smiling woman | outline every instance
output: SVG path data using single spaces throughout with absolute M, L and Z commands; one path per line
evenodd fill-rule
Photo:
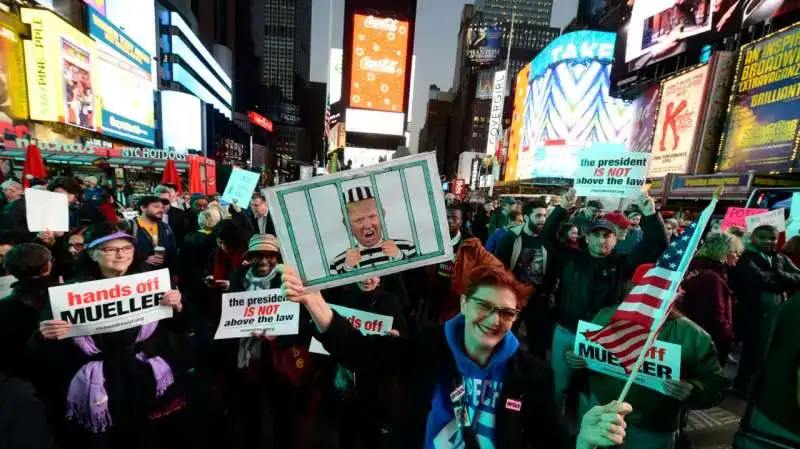
M 469 286 L 462 298 L 462 312 L 442 327 L 423 330 L 411 337 L 366 336 L 354 328 L 347 319 L 333 312 L 320 293 L 307 291 L 296 269 L 282 264 L 277 270 L 282 274 L 282 288 L 290 300 L 303 304 L 311 315 L 319 331 L 316 336 L 333 357 L 344 367 L 355 372 L 368 372 L 376 376 L 403 376 L 411 386 L 405 398 L 407 415 L 397 421 L 400 425 L 392 435 L 397 447 L 506 447 L 513 448 L 532 447 L 544 440 L 550 448 L 584 448 L 621 444 L 625 434 L 624 415 L 630 411 L 630 405 L 613 403 L 595 408 L 584 416 L 577 440 L 563 424 L 554 397 L 552 373 L 545 363 L 520 350 L 519 340 L 509 331 L 532 291 L 517 282 L 512 274 L 503 269 L 480 267 L 469 273 Z

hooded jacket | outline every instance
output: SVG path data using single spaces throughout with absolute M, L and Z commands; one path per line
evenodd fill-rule
M 453 404 L 448 395 L 453 389 L 454 377 L 466 380 L 465 399 L 474 408 L 483 410 L 477 416 L 477 438 L 491 438 L 496 449 L 516 449 L 538 447 L 545 441 L 548 448 L 565 449 L 575 447 L 576 439 L 561 421 L 561 414 L 554 400 L 552 372 L 545 363 L 518 350 L 516 338 L 509 334 L 486 367 L 480 368 L 465 357 L 463 349 L 464 316 L 460 315 L 446 323 L 445 328 L 437 327 L 423 329 L 411 337 L 366 336 L 354 329 L 346 319 L 335 313 L 327 332 L 316 335 L 333 357 L 350 370 L 370 373 L 375 376 L 398 376 L 407 381 L 403 417 L 395 430 L 391 448 L 424 448 L 448 449 L 457 447 L 458 441 L 445 441 L 443 431 L 453 430 Z M 492 421 L 493 426 L 482 426 L 483 421 Z M 517 412 L 514 401 L 521 406 Z
M 668 244 L 666 231 L 661 216 L 657 213 L 642 219 L 641 225 L 644 232 L 643 241 L 632 254 L 622 255 L 613 252 L 605 257 L 594 257 L 585 249 L 576 249 L 565 246 L 558 239 L 557 231 L 568 215 L 565 209 L 559 206 L 552 211 L 545 224 L 541 234 L 553 268 L 560 281 L 556 299 L 557 322 L 563 327 L 574 332 L 580 319 L 588 321 L 603 308 L 618 304 L 623 298 L 625 288 L 635 269 L 642 264 L 653 262 L 667 249 Z

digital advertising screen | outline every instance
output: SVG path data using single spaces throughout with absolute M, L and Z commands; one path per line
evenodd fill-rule
M 795 56 L 800 50 L 800 27 L 796 26 L 745 46 L 741 49 L 737 70 L 737 74 L 733 87 L 724 139 L 719 156 L 718 171 L 727 172 L 752 170 L 763 171 L 790 171 L 795 167 L 798 131 L 800 120 L 800 83 L 797 76 L 800 64 Z
M 0 25 L 0 123 L 13 123 L 13 119 L 28 119 L 28 100 L 26 87 L 25 70 L 23 54 L 23 41 L 15 31 Z
M 92 130 L 96 130 L 95 117 L 96 106 L 93 68 L 95 45 L 94 41 L 48 10 L 22 8 L 21 13 L 22 21 L 31 25 L 31 40 L 25 40 L 24 45 L 30 115 L 31 119 L 43 121 L 59 122 Z
M 585 146 L 594 143 L 627 143 L 634 120 L 633 109 L 628 102 L 610 97 L 609 92 L 611 63 L 614 55 L 614 33 L 591 31 L 578 31 L 560 36 L 551 42 L 531 63 L 528 89 L 525 102 L 519 149 L 519 157 L 548 141 L 559 140 L 571 145 Z M 529 179 L 531 175 L 522 164 L 518 164 L 517 173 L 520 179 Z
M 626 19 L 618 31 L 618 44 L 621 48 L 614 66 L 612 78 L 617 82 L 628 74 L 670 57 L 692 50 L 698 50 L 704 46 L 752 25 L 762 22 L 800 8 L 800 1 L 794 0 L 635 0 Z
M 699 127 L 699 122 L 702 117 L 710 71 L 708 65 L 704 65 L 663 82 L 659 109 L 655 127 L 651 152 L 652 156 L 648 173 L 648 177 L 661 177 L 669 173 L 686 174 L 693 159 L 696 139 Z
M 661 86 L 658 84 L 651 87 L 636 99 L 633 103 L 635 121 L 632 130 L 631 138 L 628 143 L 628 150 L 634 152 L 650 152 L 652 148 L 652 143 L 655 130 L 655 124 L 656 120 L 661 91 Z
M 481 66 L 492 65 L 498 60 L 501 50 L 501 43 L 503 32 L 503 28 L 498 26 L 479 26 L 475 27 L 471 27 L 467 30 L 465 48 L 467 59 L 472 65 Z
M 155 0 L 104 0 L 106 10 L 104 14 L 106 18 L 146 51 L 152 57 L 158 56 Z M 153 63 L 153 87 L 157 89 L 157 65 Z
M 505 170 L 505 179 L 510 181 L 519 179 L 517 166 L 525 108 L 525 101 L 528 94 L 529 86 L 530 64 L 526 64 L 517 74 L 514 90 L 514 98 L 511 125 L 509 135 L 508 153 Z
M 408 54 L 409 25 L 407 21 L 378 17 L 357 13 L 354 16 L 354 23 L 349 107 L 355 108 L 389 112 L 404 112 L 406 69 Z
M 482 70 L 476 73 L 476 88 L 475 99 L 492 99 L 494 71 L 490 70 Z
M 106 1 L 104 0 L 83 0 L 84 2 L 96 11 L 101 14 L 104 15 L 106 14 Z
M 166 90 L 160 92 L 160 106 L 162 123 L 179 124 L 179 126 L 160 126 L 162 137 L 161 147 L 165 149 L 173 149 L 180 154 L 187 154 L 189 150 L 203 151 L 203 138 L 202 101 L 194 95 L 176 91 Z
M 104 134 L 144 145 L 155 145 L 155 122 L 151 55 L 93 8 L 89 8 L 89 35 L 96 40 L 96 55 L 95 68 L 98 75 L 96 93 L 98 100 L 96 110 L 98 117 L 99 131 Z
M 392 160 L 395 151 L 387 150 L 371 149 L 351 147 L 346 147 L 344 151 L 344 162 L 351 161 L 353 169 L 366 167 L 391 160 Z

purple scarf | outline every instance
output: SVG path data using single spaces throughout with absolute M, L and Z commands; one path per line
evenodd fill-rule
M 96 434 L 105 432 L 112 424 L 108 406 L 108 397 L 105 385 L 102 361 L 91 361 L 82 366 L 72 379 L 68 389 L 66 419 L 74 420 Z M 135 357 L 140 361 L 151 365 L 156 382 L 156 394 L 159 398 L 174 381 L 170 366 L 161 357 L 147 358 L 143 352 L 138 352 Z M 73 338 L 74 342 L 85 355 L 95 355 L 100 353 L 91 335 Z M 149 339 L 156 330 L 157 323 L 150 323 L 141 327 L 136 341 L 138 343 Z

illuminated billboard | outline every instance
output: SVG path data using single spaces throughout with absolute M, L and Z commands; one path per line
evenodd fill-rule
M 99 131 L 110 136 L 146 145 L 155 145 L 155 123 L 151 56 L 141 47 L 93 8 L 89 8 L 89 35 L 96 40 L 96 52 L 95 65 L 97 76 L 96 91 L 98 102 L 95 112 L 98 116 Z
M 792 0 L 636 0 L 627 2 L 630 12 L 623 15 L 628 18 L 620 26 L 618 36 L 619 49 L 613 71 L 613 79 L 618 82 L 628 74 L 670 57 L 689 51 L 697 51 L 705 45 L 720 41 L 725 37 L 745 28 L 800 8 L 800 2 Z
M 172 124 L 179 124 L 179 126 L 164 126 L 160 127 L 162 141 L 161 147 L 173 150 L 178 154 L 186 155 L 191 150 L 203 152 L 203 108 L 201 100 L 193 95 L 181 92 L 165 90 L 160 92 L 160 115 L 163 123 Z
M 25 70 L 23 54 L 23 42 L 16 32 L 0 24 L 0 123 L 13 123 L 13 119 L 28 119 L 28 101 L 26 89 Z
M 500 55 L 500 49 L 503 32 L 503 28 L 498 26 L 477 26 L 468 28 L 466 35 L 466 42 L 465 46 L 466 56 L 469 62 L 474 65 L 492 65 L 497 61 Z
M 154 58 L 158 56 L 155 0 L 105 0 L 105 17 L 116 26 Z M 157 64 L 153 63 L 152 68 L 154 90 L 157 86 Z
M 514 92 L 514 99 L 512 117 L 509 138 L 508 152 L 505 171 L 505 180 L 518 180 L 517 163 L 519 151 L 525 108 L 525 101 L 528 94 L 529 86 L 530 64 L 526 64 L 520 71 L 517 76 Z
M 106 15 L 106 0 L 83 0 L 89 7 L 90 11 L 92 9 L 96 10 L 99 14 Z
M 547 45 L 531 63 L 527 89 L 522 118 L 521 136 L 518 146 L 518 158 L 531 159 L 531 155 L 526 153 L 550 141 L 562 141 L 569 145 L 585 146 L 594 143 L 627 143 L 634 119 L 633 110 L 629 103 L 609 96 L 609 76 L 613 54 L 615 37 L 613 33 L 590 31 L 578 31 L 560 36 Z M 517 168 L 518 179 L 527 179 L 531 177 L 530 173 L 518 163 Z
M 708 64 L 679 75 L 663 82 L 660 104 L 653 138 L 651 163 L 648 172 L 648 177 L 661 177 L 669 173 L 686 174 L 690 169 L 690 165 L 694 157 L 695 142 L 700 128 L 699 122 L 702 117 L 706 91 L 710 73 Z
M 767 38 L 748 44 L 741 49 L 724 138 L 720 153 L 718 172 L 755 170 L 762 171 L 793 171 L 796 165 L 797 140 L 800 121 L 800 86 L 797 79 L 795 56 L 800 50 L 800 27 L 796 26 L 781 31 Z
M 24 42 L 30 116 L 34 120 L 64 123 L 92 130 L 96 130 L 94 114 L 96 110 L 92 69 L 94 49 L 94 41 L 48 10 L 22 8 L 21 13 L 22 21 L 31 25 L 31 40 Z
M 378 17 L 356 13 L 354 17 L 354 22 L 349 107 L 389 112 L 404 112 L 405 86 L 409 30 L 407 21 Z
M 654 134 L 661 89 L 661 85 L 654 85 L 637 98 L 633 104 L 635 121 L 633 127 L 631 137 L 628 143 L 628 150 L 634 152 L 650 152 Z

